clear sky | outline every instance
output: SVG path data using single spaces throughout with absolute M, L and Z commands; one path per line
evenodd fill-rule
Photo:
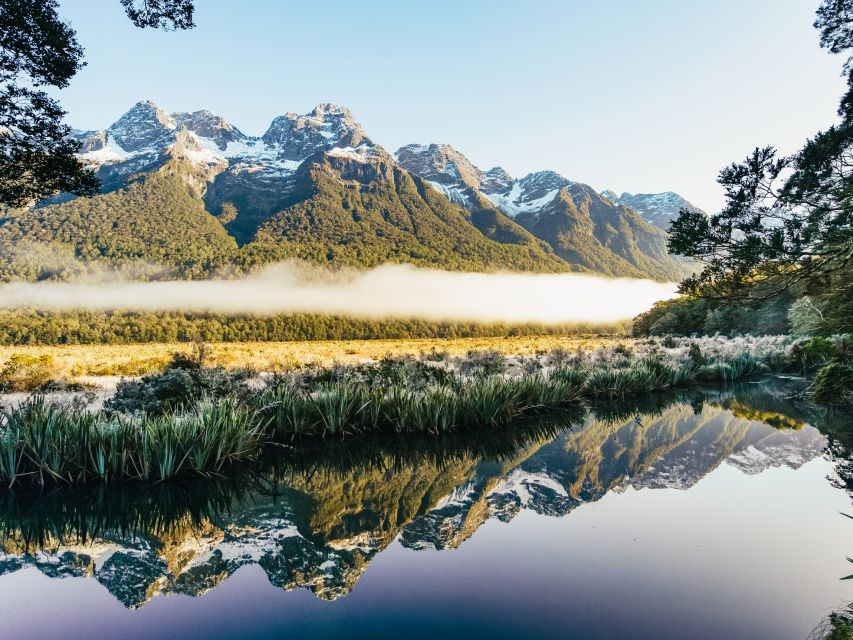
M 433 0 L 429 1 L 335 0 L 313 3 L 278 0 L 196 0 L 196 30 L 168 33 L 133 28 L 116 0 L 60 0 L 60 14 L 76 27 L 88 64 L 59 95 L 74 127 L 85 129 L 104 128 L 140 99 L 151 99 L 169 111 L 212 110 L 249 134 L 261 135 L 274 116 L 290 111 L 307 112 L 318 102 L 335 102 L 349 107 L 374 141 L 393 151 L 405 143 L 449 142 L 483 169 L 499 164 L 515 176 L 546 168 L 599 189 L 638 192 L 677 191 L 700 207 L 715 211 L 723 201 L 715 179 L 720 168 L 743 157 L 757 145 L 773 144 L 787 152 L 795 151 L 808 136 L 835 121 L 835 109 L 843 88 L 840 59 L 819 48 L 817 31 L 811 26 L 818 0 L 599 0 Z

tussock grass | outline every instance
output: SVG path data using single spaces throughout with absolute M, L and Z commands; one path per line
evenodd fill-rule
M 421 433 L 435 435 L 465 429 L 498 428 L 520 417 L 583 406 L 584 402 L 599 403 L 689 387 L 697 382 L 737 380 L 767 371 L 762 357 L 743 352 L 732 357 L 699 357 L 684 346 L 685 358 L 666 360 L 658 355 L 614 349 L 613 359 L 579 363 L 565 357 L 553 359 L 560 364 L 531 372 L 519 366 L 512 373 L 496 352 L 468 353 L 464 358 L 473 365 L 453 368 L 448 362 L 389 357 L 375 363 L 325 368 L 312 367 L 271 378 L 262 389 L 251 389 L 249 379 L 212 373 L 216 368 L 174 369 L 133 383 L 133 393 L 95 413 L 72 405 L 52 404 L 37 396 L 0 414 L 0 483 L 11 484 L 26 480 L 36 483 L 129 480 L 159 481 L 181 475 L 218 473 L 231 463 L 255 459 L 269 442 L 289 442 L 300 437 L 339 438 L 368 433 Z M 170 393 L 160 398 L 164 381 L 171 381 L 179 372 L 210 384 L 169 386 Z
M 104 481 L 119 479 L 164 480 L 190 471 L 203 474 L 219 471 L 228 463 L 252 458 L 258 453 L 264 431 L 263 424 L 256 419 L 251 409 L 232 398 L 204 399 L 192 407 L 172 414 L 132 417 L 89 412 L 77 407 L 52 404 L 36 395 L 14 409 L 0 413 L 0 482 L 10 485 L 25 479 L 43 484 L 49 481 L 76 482 L 97 479 Z

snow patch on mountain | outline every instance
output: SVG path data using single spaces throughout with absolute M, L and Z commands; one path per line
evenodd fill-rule
M 672 221 L 677 218 L 681 209 L 701 212 L 700 209 L 675 192 L 670 191 L 659 193 L 632 194 L 627 192 L 618 195 L 610 190 L 606 190 L 601 193 L 615 204 L 627 206 L 635 210 L 648 222 L 665 230 L 669 228 Z
M 489 194 L 484 194 L 491 202 L 503 212 L 511 217 L 517 216 L 522 213 L 536 211 L 551 203 L 558 194 L 560 189 L 553 189 L 541 197 L 525 200 L 525 194 L 522 189 L 519 181 L 515 181 L 513 184 L 509 194 L 504 195 L 495 193 Z

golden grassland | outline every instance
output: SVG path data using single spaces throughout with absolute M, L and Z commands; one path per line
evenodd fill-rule
M 594 335 L 571 336 L 524 336 L 476 338 L 269 342 L 210 343 L 208 365 L 230 368 L 251 367 L 258 370 L 267 371 L 308 364 L 355 363 L 379 359 L 385 356 L 417 355 L 434 351 L 445 352 L 450 356 L 464 355 L 470 350 L 494 349 L 508 355 L 528 356 L 560 348 L 569 351 L 592 350 L 604 345 L 618 343 L 631 344 L 631 338 Z M 69 377 L 100 376 L 138 376 L 161 369 L 176 352 L 190 354 L 194 346 L 189 343 L 152 343 L 148 344 L 107 345 L 15 346 L 0 346 L 0 366 L 16 354 L 32 357 L 48 356 L 58 374 Z

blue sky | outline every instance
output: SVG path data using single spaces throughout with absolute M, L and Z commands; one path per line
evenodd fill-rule
M 840 59 L 821 50 L 812 24 L 818 0 L 715 0 L 711 2 L 664 0 L 536 1 L 436 0 L 424 2 L 328 0 L 319 4 L 268 0 L 196 0 L 196 30 L 167 33 L 133 28 L 116 0 L 60 0 L 60 14 L 72 23 L 85 50 L 87 65 L 59 95 L 73 125 L 86 130 L 106 127 L 138 100 L 149 98 L 171 112 L 210 108 L 249 134 L 261 134 L 276 114 L 308 111 L 318 102 L 334 101 L 349 107 L 375 141 L 392 151 L 409 142 L 450 142 L 483 169 L 499 164 L 515 175 L 547 168 L 600 189 L 637 192 L 677 191 L 699 206 L 713 211 L 723 202 L 715 178 L 720 168 L 744 156 L 757 145 L 772 144 L 787 152 L 796 150 L 807 136 L 835 121 L 835 107 L 843 89 Z

